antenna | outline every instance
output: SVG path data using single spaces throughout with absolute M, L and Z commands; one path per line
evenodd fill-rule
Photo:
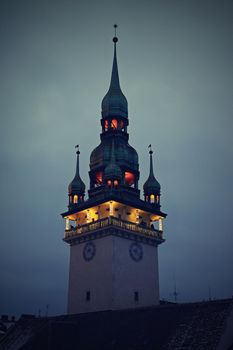
M 49 304 L 46 304 L 46 315 L 44 316 L 48 317 L 48 314 Z
M 177 303 L 177 298 L 179 293 L 177 291 L 176 287 L 176 283 L 175 281 L 173 294 L 175 303 Z
M 174 302 L 177 303 L 178 298 L 178 294 L 180 293 L 177 292 L 176 279 L 175 272 L 174 275 L 174 290 L 172 294 L 173 294 L 174 298 Z
M 211 289 L 210 283 L 209 285 L 208 283 L 208 287 L 209 301 L 211 301 L 212 300 Z

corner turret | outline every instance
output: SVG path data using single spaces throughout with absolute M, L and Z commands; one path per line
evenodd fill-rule
M 161 187 L 159 183 L 156 179 L 154 175 L 153 168 L 153 161 L 152 156 L 153 152 L 151 148 L 151 145 L 149 145 L 150 163 L 150 167 L 149 176 L 143 186 L 144 192 L 145 201 L 158 206 L 159 208 L 160 206 L 160 193 Z
M 77 150 L 76 154 L 77 154 L 76 173 L 74 178 L 71 182 L 68 187 L 69 204 L 69 208 L 70 210 L 73 206 L 78 204 L 79 203 L 84 201 L 85 189 L 85 185 L 83 181 L 81 179 L 79 173 L 79 157 L 80 153 L 79 149 L 79 145 L 76 146 Z

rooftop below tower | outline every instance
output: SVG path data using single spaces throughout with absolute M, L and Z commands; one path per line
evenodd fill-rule
M 26 349 L 40 350 L 45 349 L 56 350 L 96 349 L 108 350 L 121 349 L 176 350 L 184 349 L 189 350 L 229 350 L 233 349 L 233 320 L 232 316 L 233 304 L 232 299 L 205 302 L 181 304 L 165 304 L 160 306 L 135 309 L 89 313 L 74 315 L 62 315 L 57 317 L 21 318 L 7 333 L 0 341 L 0 350 L 11 349 L 17 350 Z

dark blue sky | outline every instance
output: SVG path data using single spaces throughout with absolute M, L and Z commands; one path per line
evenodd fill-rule
M 113 51 L 111 39 L 113 35 L 112 25 L 116 22 L 119 26 L 118 59 L 121 87 L 128 100 L 130 143 L 138 150 L 141 173 L 140 188 L 148 175 L 148 158 L 147 147 L 150 142 L 156 151 L 155 166 L 156 175 L 162 186 L 162 210 L 168 213 L 165 228 L 166 243 L 159 247 L 161 298 L 172 299 L 175 277 L 180 301 L 202 300 L 209 297 L 209 286 L 213 298 L 224 298 L 233 296 L 233 215 L 232 211 L 233 145 L 232 129 L 233 125 L 232 105 L 233 81 L 233 1 L 182 0 L 162 1 L 108 1 L 72 0 L 64 1 L 9 1 L 1 1 L 0 16 L 1 49 L 0 64 L 1 167 L 0 312 L 12 314 L 45 312 L 45 305 L 49 304 L 50 314 L 64 313 L 66 309 L 68 276 L 69 247 L 62 241 L 64 226 L 60 214 L 67 209 L 67 185 L 73 177 L 75 168 L 75 155 L 74 146 L 79 142 L 81 151 L 81 175 L 88 187 L 89 152 L 99 143 L 100 123 L 100 103 L 109 86 Z

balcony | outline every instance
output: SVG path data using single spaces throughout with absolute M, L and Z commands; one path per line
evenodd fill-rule
M 127 221 L 111 216 L 94 222 L 93 222 L 74 228 L 65 231 L 65 235 L 64 239 L 67 243 L 78 237 L 85 234 L 90 233 L 101 230 L 105 230 L 112 227 L 119 228 L 126 231 L 139 234 L 154 239 L 156 239 L 162 243 L 164 240 L 162 234 L 163 232 L 158 230 L 138 225 L 138 224 Z

